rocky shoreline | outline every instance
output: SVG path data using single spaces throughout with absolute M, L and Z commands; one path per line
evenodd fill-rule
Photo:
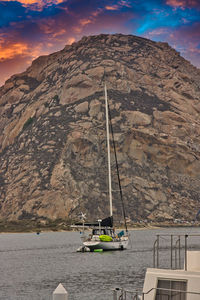
M 78 229 L 71 228 L 71 226 L 74 222 L 71 220 L 53 220 L 55 221 L 50 220 L 46 222 L 42 223 L 43 222 L 22 220 L 18 221 L 0 221 L 0 233 L 26 233 L 34 232 L 38 233 L 51 231 L 55 232 L 80 230 Z M 175 228 L 179 227 L 183 228 L 184 227 L 188 228 L 193 227 L 200 227 L 200 223 L 198 222 L 185 222 L 181 223 L 163 222 L 152 222 L 148 223 L 146 222 L 143 222 L 139 223 L 132 223 L 128 225 L 128 230 L 144 230 L 148 229 L 169 228 Z M 119 225 L 115 227 L 117 228 L 115 229 L 119 229 L 123 227 Z

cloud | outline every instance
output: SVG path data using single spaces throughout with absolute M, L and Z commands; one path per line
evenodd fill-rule
M 105 8 L 107 10 L 118 10 L 121 8 L 117 5 L 113 5 L 113 6 L 106 5 Z
M 178 51 L 180 47 L 180 51 L 183 56 L 190 61 L 196 66 L 200 67 L 200 22 L 197 22 L 188 27 L 187 26 L 183 26 L 172 33 L 171 32 L 170 39 L 170 43 L 174 45 Z
M 0 76 L 0 86 L 3 85 L 6 80 L 9 79 L 10 76 L 14 74 L 20 73 L 25 70 L 30 63 L 30 57 L 26 57 L 22 56 L 19 55 L 17 58 L 15 55 L 15 58 L 2 61 L 0 61 L 0 71 L 1 69 Z
M 16 1 L 19 2 L 23 4 L 25 6 L 32 4 L 38 3 L 38 1 L 34 0 L 20 0 Z M 4 0 L 1 2 L 13 2 L 13 0 Z
M 70 45 L 75 42 L 75 38 L 73 37 L 69 37 L 67 40 L 67 45 Z
M 40 0 L 42 1 L 34 0 L 16 0 L 18 1 L 14 1 L 19 3 L 24 7 L 28 7 L 34 10 L 40 10 L 38 11 L 42 10 L 45 7 L 59 4 L 64 2 L 66 0 Z M 15 2 L 12 0 L 2 0 L 4 1 L 0 1 L 3 2 Z
M 66 30 L 65 29 L 61 29 L 58 31 L 53 33 L 52 36 L 54 38 L 59 37 L 57 36 L 62 36 L 66 34 Z
M 183 9 L 186 8 L 200 8 L 200 5 L 199 0 L 167 0 L 166 3 L 166 4 L 176 8 L 179 7 Z
M 153 40 L 158 41 L 164 41 L 168 42 L 171 46 L 181 53 L 182 56 L 188 60 L 194 65 L 198 67 L 200 67 L 200 22 L 195 22 L 194 24 L 190 24 L 190 26 L 187 26 L 187 24 L 184 24 L 175 29 L 174 28 L 164 27 L 153 30 L 148 32 L 145 36 L 146 37 Z
M 6 46 L 4 45 L 0 45 L 0 61 L 5 61 L 5 60 L 14 58 L 15 56 L 22 55 L 22 54 L 25 55 L 26 51 L 27 53 L 28 48 L 27 44 L 24 44 L 19 42 L 17 43 L 17 42 Z
M 149 38 L 158 41 L 166 41 L 191 60 L 193 63 L 198 64 L 197 58 L 200 58 L 198 42 L 200 38 L 198 31 L 200 5 L 198 0 L 131 0 L 43 0 L 39 1 L 33 0 L 20 0 L 16 1 L 6 0 L 0 2 L 0 69 L 1 67 L 0 79 L 3 83 L 3 77 L 7 78 L 8 73 L 12 74 L 19 71 L 23 71 L 33 59 L 40 55 L 48 54 L 61 49 L 67 44 L 71 44 L 80 39 L 84 35 L 90 35 L 102 33 L 114 33 L 135 34 Z M 6 61 L 9 65 L 6 71 Z M 11 61 L 14 67 L 11 68 Z
M 5 41 L 3 45 L 1 41 L 0 50 L 0 86 L 12 75 L 14 74 L 23 72 L 31 63 L 36 58 L 41 55 L 45 55 L 49 53 L 42 43 L 35 44 L 29 45 L 31 44 L 25 44 L 21 42 L 16 43 L 10 44 L 12 43 L 6 44 L 6 42 Z
M 158 38 L 169 35 L 170 31 L 169 29 L 165 27 L 161 27 L 161 28 L 156 29 L 149 32 L 147 33 L 149 34 L 144 35 L 150 39 L 157 37 L 160 37 Z
M 130 7 L 132 7 L 131 2 L 131 1 L 122 0 L 117 3 L 123 7 L 123 6 L 126 7 L 132 8 Z
M 88 24 L 92 23 L 92 20 L 88 18 L 89 19 L 81 19 L 79 22 L 81 26 L 84 26 Z
M 117 4 L 105 5 L 105 9 L 108 10 L 114 11 L 119 10 L 123 8 L 130 8 L 132 7 L 130 1 L 120 0 L 122 1 L 118 1 Z

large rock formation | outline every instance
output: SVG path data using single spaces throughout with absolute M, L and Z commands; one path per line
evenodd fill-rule
M 107 87 L 118 158 L 121 181 L 127 216 L 133 220 L 161 218 L 182 218 L 193 219 L 199 207 L 200 181 L 200 71 L 194 67 L 166 43 L 158 43 L 131 35 L 127 36 L 118 34 L 86 37 L 56 53 L 36 59 L 25 72 L 11 77 L 0 90 L 0 202 L 0 218 L 9 220 L 29 218 L 57 218 L 74 217 L 82 211 L 87 213 L 88 218 L 95 219 L 109 215 L 109 209 L 106 158 L 105 120 L 103 81 L 106 77 Z M 112 156 L 113 197 L 114 215 L 119 218 L 121 214 L 121 203 L 119 197 L 114 155 Z

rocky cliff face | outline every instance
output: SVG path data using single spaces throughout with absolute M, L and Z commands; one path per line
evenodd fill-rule
M 106 156 L 105 117 L 103 86 L 104 72 L 106 76 L 109 101 L 116 144 L 122 188 L 127 216 L 131 219 L 182 218 L 193 219 L 199 207 L 200 177 L 200 72 L 165 43 L 158 43 L 134 36 L 126 36 L 117 34 L 86 37 L 70 46 L 66 46 L 62 51 L 36 59 L 24 73 L 12 76 L 0 90 L 0 219 L 48 218 L 52 219 L 76 216 L 82 211 L 87 213 L 88 218 L 95 219 L 109 214 Z M 113 198 L 114 216 L 119 218 L 121 214 L 121 203 L 119 197 L 114 155 L 112 156 Z

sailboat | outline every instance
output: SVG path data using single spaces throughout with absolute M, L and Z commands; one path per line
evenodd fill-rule
M 115 232 L 115 228 L 113 226 L 113 218 L 112 195 L 111 169 L 110 150 L 110 141 L 109 122 L 109 118 L 111 122 L 111 120 L 108 102 L 106 82 L 104 86 L 105 96 L 105 101 L 106 123 L 107 149 L 108 163 L 108 176 L 109 196 L 110 212 L 110 216 L 102 220 L 100 219 L 95 223 L 85 223 L 85 216 L 82 215 L 82 226 L 83 230 L 81 238 L 83 244 L 77 251 L 85 252 L 86 251 L 94 251 L 117 250 L 122 250 L 127 249 L 129 241 L 129 236 L 126 223 L 126 219 L 124 207 L 122 197 L 122 193 L 119 174 L 115 145 L 114 146 L 115 159 L 116 163 L 118 179 L 119 187 L 122 203 L 124 216 L 125 228 L 125 233 L 123 229 L 118 233 Z M 92 233 L 88 236 L 85 235 L 85 229 L 89 229 L 87 228 L 92 229 Z M 80 227 L 81 224 L 74 224 Z M 112 137 L 113 135 L 113 129 L 112 131 Z M 114 137 L 113 140 L 114 143 Z

